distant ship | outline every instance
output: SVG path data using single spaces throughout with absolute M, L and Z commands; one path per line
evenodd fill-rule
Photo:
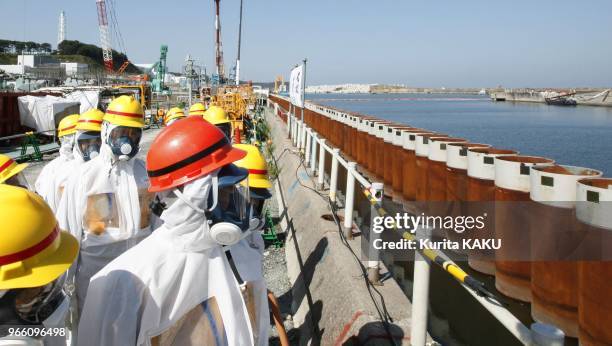
M 562 95 L 564 94 L 560 95 L 559 95 L 551 97 L 546 97 L 545 99 L 545 103 L 549 105 L 566 106 L 576 106 L 577 102 L 575 98 L 573 98 L 573 94 L 568 94 Z

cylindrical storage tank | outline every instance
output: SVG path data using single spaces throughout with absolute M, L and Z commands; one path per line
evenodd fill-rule
M 495 235 L 497 239 L 502 239 L 503 246 L 496 251 L 495 272 L 495 286 L 502 293 L 512 298 L 527 302 L 531 302 L 531 295 L 530 280 L 531 276 L 530 251 L 530 230 L 529 226 L 530 201 L 529 195 L 530 187 L 530 167 L 536 165 L 551 165 L 555 162 L 548 158 L 529 156 L 500 156 L 495 159 Z
M 470 148 L 487 148 L 492 147 L 487 144 L 475 143 L 450 143 L 447 147 L 447 168 L 446 183 L 447 187 L 446 192 L 447 200 L 452 201 L 467 201 L 467 170 L 468 164 L 467 157 L 467 153 Z
M 362 167 L 366 167 L 365 160 L 367 156 L 366 152 L 367 148 L 367 130 L 366 126 L 367 122 L 367 118 L 361 116 L 358 121 L 357 130 L 357 138 L 356 142 L 357 146 L 357 161 Z
M 468 141 L 462 138 L 440 137 L 431 137 L 430 139 L 428 159 L 429 159 L 429 181 L 427 185 L 427 195 L 429 201 L 446 201 L 446 163 L 447 159 L 448 145 L 452 143 L 465 143 Z
M 577 245 L 583 240 L 583 234 L 579 231 L 578 222 L 575 218 L 575 211 L 577 188 L 577 180 L 601 176 L 601 172 L 587 168 L 559 165 L 532 167 L 530 177 L 531 188 L 530 199 L 535 202 L 529 228 L 538 231 L 531 233 L 531 252 L 533 260 L 531 267 L 531 291 L 532 295 L 531 314 L 534 320 L 554 325 L 563 330 L 567 336 L 578 337 L 578 262 L 565 259 L 571 257 L 577 249 Z
M 612 242 L 612 178 L 600 178 L 598 179 L 583 179 L 578 182 L 576 213 L 581 229 L 587 236 L 586 250 L 592 254 L 579 263 L 579 302 L 578 306 L 579 316 L 579 337 L 581 345 L 612 345 L 612 260 L 611 256 Z
M 384 136 L 384 148 L 383 152 L 384 168 L 382 174 L 383 179 L 385 186 L 392 187 L 393 165 L 395 150 L 395 146 L 393 143 L 395 132 L 395 130 L 400 126 L 395 124 L 389 124 L 385 126 L 386 130 Z
M 355 161 L 357 161 L 356 155 L 357 153 L 356 147 L 357 133 L 357 128 L 356 130 L 357 122 L 357 117 L 350 115 L 348 118 L 348 133 L 347 137 L 348 145 L 349 145 L 348 150 L 347 150 L 350 157 Z
M 433 132 L 421 129 L 416 129 L 414 130 L 408 130 L 403 132 L 403 142 L 404 154 L 402 168 L 402 190 L 404 198 L 409 201 L 416 201 L 416 187 L 417 183 L 416 166 L 416 153 L 417 135 L 430 134 Z
M 393 141 L 392 168 L 392 177 L 391 186 L 396 196 L 402 195 L 402 170 L 404 151 L 404 143 L 403 132 L 407 130 L 413 130 L 416 129 L 408 126 L 399 126 L 394 129 Z
M 467 187 L 468 215 L 475 218 L 483 216 L 485 225 L 481 230 L 468 232 L 465 238 L 472 239 L 493 239 L 495 235 L 494 232 L 494 207 L 492 202 L 495 200 L 495 157 L 502 156 L 509 156 L 518 154 L 516 151 L 503 149 L 491 148 L 470 148 L 467 153 L 468 157 L 468 172 Z M 487 250 L 468 250 L 468 263 L 471 268 L 485 274 L 491 275 L 495 274 L 494 249 Z
M 415 152 L 416 156 L 415 161 L 416 189 L 416 201 L 428 201 L 427 191 L 428 193 L 429 164 L 429 155 L 430 139 L 434 137 L 442 138 L 443 137 L 448 137 L 447 135 L 438 133 L 431 133 L 427 134 L 418 134 L 416 137 L 416 147 Z
M 375 140 L 374 144 L 375 148 L 374 160 L 375 164 L 372 168 L 373 173 L 379 178 L 383 178 L 384 168 L 384 156 L 385 144 L 384 139 L 387 131 L 386 126 L 389 123 L 385 121 L 375 121 Z
M 376 132 L 375 132 L 377 128 L 375 123 L 373 119 L 369 119 L 367 129 L 368 136 L 367 134 L 366 158 L 365 163 L 366 161 L 366 168 L 372 173 L 376 163 Z

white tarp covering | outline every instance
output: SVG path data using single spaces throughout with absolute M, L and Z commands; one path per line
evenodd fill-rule
M 291 71 L 289 87 L 289 92 L 291 103 L 297 107 L 303 107 L 304 103 L 304 65 L 299 65 L 301 66 L 296 67 Z
M 33 96 L 30 95 L 18 97 L 18 104 L 20 115 L 20 119 L 21 125 L 35 129 L 36 132 L 56 130 L 56 121 L 62 118 L 63 113 L 69 108 L 74 108 L 73 113 L 77 111 L 79 106 L 79 102 L 71 101 L 61 97 L 49 96 Z
M 91 90 L 76 90 L 66 95 L 65 97 L 67 100 L 80 103 L 80 107 L 79 114 L 82 114 L 90 109 L 97 108 L 99 100 L 99 91 Z

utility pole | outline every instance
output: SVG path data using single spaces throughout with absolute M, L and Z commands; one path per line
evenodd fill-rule
M 240 14 L 239 23 L 238 44 L 237 56 L 236 67 L 236 85 L 238 86 L 240 82 L 240 63 L 241 43 L 242 22 L 243 4 L 243 0 L 241 0 L 240 3 Z

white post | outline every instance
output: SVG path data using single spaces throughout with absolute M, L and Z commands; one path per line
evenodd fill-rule
M 302 119 L 303 126 L 300 147 L 304 153 L 305 152 L 306 144 L 307 129 L 308 129 L 306 124 Z
M 311 166 L 310 167 L 311 173 L 313 176 L 316 175 L 316 170 L 317 156 L 316 158 L 317 152 L 317 141 L 318 137 L 316 133 L 313 133 L 311 151 L 311 155 L 310 162 Z
M 308 167 L 309 162 L 310 164 L 311 150 L 311 145 L 313 133 L 312 129 L 308 129 L 308 131 L 306 133 L 306 142 L 304 152 L 305 150 L 305 165 Z
M 427 321 L 428 301 L 430 273 L 430 267 L 429 263 L 421 253 L 415 250 L 413 289 L 411 335 L 411 345 L 416 346 L 423 346 L 426 344 L 427 330 Z M 427 232 L 427 230 L 417 229 L 417 236 L 421 233 L 419 238 L 426 237 L 422 232 Z
M 324 189 L 324 177 L 325 155 L 325 144 L 326 140 L 323 138 L 320 139 L 319 157 L 318 176 L 318 180 L 317 187 L 320 191 Z
M 380 238 L 380 233 L 374 232 L 372 231 L 373 221 L 378 212 L 373 205 L 371 208 L 371 221 L 370 225 L 368 254 L 367 269 L 368 280 L 372 283 L 379 283 L 380 279 L 379 263 L 380 259 L 380 252 L 373 245 L 376 239 Z M 382 204 L 384 184 L 377 182 L 373 182 L 370 188 L 370 192 L 377 203 Z
M 286 115 L 287 120 L 287 124 L 288 138 L 291 138 L 292 125 L 292 121 L 291 117 L 290 112 L 287 112 Z
M 335 204 L 336 202 L 337 183 L 338 177 L 338 163 L 339 163 L 338 159 L 340 151 L 338 148 L 334 148 L 332 154 L 331 176 L 330 179 L 330 189 L 329 194 L 331 202 Z
M 346 191 L 345 204 L 344 227 L 344 231 L 346 239 L 353 239 L 352 227 L 353 221 L 353 210 L 355 191 L 355 178 L 354 174 L 356 170 L 356 162 L 349 162 L 347 166 L 347 180 Z

